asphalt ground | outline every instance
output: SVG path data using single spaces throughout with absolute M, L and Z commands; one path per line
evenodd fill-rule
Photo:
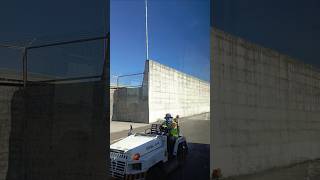
M 176 169 L 169 174 L 165 179 L 172 180 L 206 180 L 210 179 L 210 113 L 206 113 L 202 114 L 188 117 L 180 118 L 179 123 L 181 133 L 186 137 L 188 144 L 189 152 L 186 160 L 184 165 Z M 110 134 L 110 143 L 113 143 L 127 136 L 129 128 L 130 123 L 128 123 L 128 130 L 116 132 Z M 150 127 L 150 124 L 145 126 L 139 127 L 133 129 L 134 132 L 142 132 Z
M 287 167 L 277 168 L 254 174 L 238 176 L 236 177 L 232 177 L 221 179 L 222 180 L 320 180 L 320 160 L 315 160 L 313 161 L 308 161 L 288 166 Z

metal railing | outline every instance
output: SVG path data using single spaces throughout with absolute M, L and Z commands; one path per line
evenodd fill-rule
M 135 73 L 131 74 L 127 74 L 118 76 L 115 77 L 117 78 L 116 81 L 116 86 L 117 90 L 119 88 L 130 88 L 141 87 L 143 84 L 143 78 L 145 77 L 143 77 L 145 73 Z M 120 85 L 120 79 L 122 78 L 135 76 L 139 76 L 142 75 L 142 79 L 140 80 L 141 82 L 139 84 L 135 85 L 127 85 L 129 84 L 125 85 L 125 84 Z
M 51 83 L 71 81 L 77 81 L 87 79 L 95 79 L 99 78 L 102 80 L 107 80 L 107 74 L 109 65 L 110 53 L 110 33 L 107 33 L 106 36 L 93 37 L 89 38 L 85 38 L 67 41 L 55 42 L 31 46 L 31 43 L 25 46 L 12 45 L 8 44 L 0 43 L 0 48 L 4 48 L 9 49 L 18 50 L 18 54 L 20 52 L 22 56 L 20 61 L 22 64 L 21 79 L 17 79 L 2 77 L 0 77 L 0 85 L 14 85 L 26 87 L 30 83 Z M 28 57 L 30 50 L 39 49 L 49 47 L 54 47 L 64 45 L 69 45 L 82 43 L 96 41 L 99 40 L 104 40 L 104 48 L 103 66 L 101 70 L 101 74 L 92 76 L 82 76 L 66 78 L 56 78 L 48 80 L 42 80 L 34 82 L 35 81 L 29 81 L 28 76 L 28 68 L 29 62 Z

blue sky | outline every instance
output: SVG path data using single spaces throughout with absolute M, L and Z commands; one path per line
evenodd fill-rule
M 292 0 L 288 1 L 270 0 L 218 0 L 212 2 L 212 17 L 211 25 L 230 33 L 244 38 L 251 41 L 276 50 L 289 55 L 300 60 L 300 61 L 320 67 L 320 62 L 318 54 L 320 50 L 319 42 L 320 43 L 320 0 Z
M 8 1 L 0 1 L 0 20 L 1 24 L 0 33 L 0 42 L 8 42 L 12 43 L 28 41 L 32 40 L 33 38 L 37 38 L 36 43 L 44 43 L 44 41 L 52 41 L 73 39 L 81 37 L 98 36 L 103 35 L 105 28 L 104 26 L 110 23 L 105 23 L 106 18 L 105 17 L 107 6 L 107 0 L 56 0 L 52 1 L 46 0 L 29 0 L 25 1 L 17 0 L 12 0 Z
M 149 58 L 184 72 L 205 80 L 210 80 L 210 0 L 148 0 L 149 32 Z M 145 59 L 146 59 L 145 50 L 145 9 L 144 0 L 110 0 L 110 22 L 111 44 L 111 61 L 110 63 L 111 69 L 110 75 L 119 75 L 143 72 Z

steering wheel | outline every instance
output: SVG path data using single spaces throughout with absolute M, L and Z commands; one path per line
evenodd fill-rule
M 168 127 L 165 127 L 161 125 L 160 128 L 160 132 L 166 134 L 168 133 Z

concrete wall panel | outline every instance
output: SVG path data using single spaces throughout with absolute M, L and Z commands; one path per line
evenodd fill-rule
M 306 65 L 276 51 L 256 45 L 213 28 L 211 42 L 212 46 L 211 57 L 212 64 L 211 71 L 212 84 L 211 93 L 212 97 L 211 108 L 212 115 L 211 130 L 211 169 L 220 168 L 224 176 L 229 176 L 252 173 L 275 167 L 283 166 L 311 159 L 320 158 L 320 112 L 320 81 L 319 70 L 309 65 Z
M 123 88 L 115 89 L 114 93 L 113 94 L 113 111 L 112 120 L 115 121 L 126 121 L 131 122 L 148 123 L 148 98 L 143 92 L 143 88 L 141 87 L 137 87 L 139 88 Z
M 19 87 L 11 86 L 0 86 L 0 180 L 6 180 L 7 173 L 9 165 L 9 142 L 11 130 L 11 118 L 11 110 L 12 98 L 15 92 L 18 91 Z
M 149 89 L 149 122 L 153 122 L 163 118 L 166 113 L 170 113 L 173 115 L 187 116 L 204 113 L 210 111 L 210 84 L 207 82 L 186 74 L 151 60 L 149 60 L 145 63 L 147 63 L 149 83 L 148 87 Z
M 152 60 L 147 60 L 145 66 L 145 72 L 142 87 L 136 88 L 122 88 L 116 89 L 112 92 L 113 98 L 111 104 L 113 107 L 113 114 L 111 118 L 112 120 L 121 121 L 127 121 L 147 123 L 151 123 L 164 118 L 166 113 L 170 113 L 173 115 L 187 116 L 210 112 L 210 86 L 208 82 L 196 78 L 159 63 Z
M 106 120 L 106 103 L 109 98 L 102 96 L 105 91 L 105 87 L 104 82 L 86 82 L 82 83 L 73 83 L 38 85 L 30 85 L 24 88 L 0 86 L 0 129 L 0 180 L 41 180 L 45 179 L 50 180 L 60 179 L 64 180 L 81 179 L 106 179 L 108 172 L 108 160 L 107 156 L 109 149 L 107 145 L 109 141 L 108 133 L 109 129 Z

